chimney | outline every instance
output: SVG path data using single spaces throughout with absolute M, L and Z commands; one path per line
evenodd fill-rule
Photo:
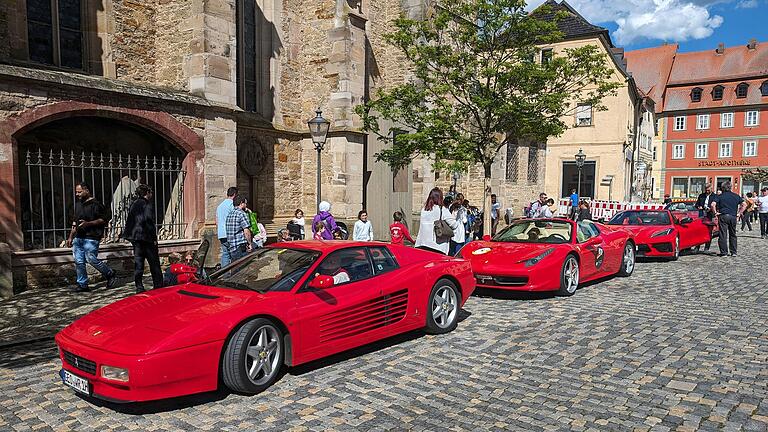
M 720 55 L 724 54 L 725 48 L 725 47 L 724 43 L 719 43 L 717 48 L 716 51 L 717 54 Z
M 752 51 L 756 49 L 757 44 L 757 40 L 755 38 L 751 38 L 747 46 L 748 50 Z

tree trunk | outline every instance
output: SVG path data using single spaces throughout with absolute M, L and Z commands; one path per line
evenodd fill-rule
M 484 192 L 483 201 L 483 235 L 491 235 L 492 228 L 491 223 L 491 185 L 490 187 L 491 179 L 491 164 L 487 163 L 484 166 L 484 177 L 483 188 Z

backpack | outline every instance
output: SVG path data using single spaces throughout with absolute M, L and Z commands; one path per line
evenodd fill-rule
M 440 219 L 434 222 L 434 231 L 436 243 L 440 244 L 449 242 L 453 238 L 454 234 L 453 230 L 450 226 L 442 217 L 442 208 L 440 208 Z

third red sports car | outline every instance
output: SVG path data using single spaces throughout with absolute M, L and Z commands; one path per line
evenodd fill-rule
M 630 231 L 634 234 L 637 245 L 637 256 L 660 257 L 667 257 L 675 261 L 679 256 L 681 250 L 690 249 L 696 249 L 702 245 L 707 244 L 711 241 L 710 229 L 705 223 L 704 219 L 698 217 L 694 219 L 686 216 L 681 218 L 667 210 L 628 210 L 616 214 L 607 224 L 614 226 L 620 226 Z
M 276 380 L 283 365 L 297 365 L 414 329 L 423 328 L 432 333 L 444 333 L 456 328 L 461 307 L 474 290 L 475 282 L 468 261 L 417 249 L 372 242 L 299 241 L 276 244 L 248 255 L 202 280 L 135 295 L 97 310 L 72 323 L 56 336 L 63 368 L 59 373 L 65 384 L 82 393 L 113 401 L 144 401 L 215 390 L 221 383 L 234 391 L 249 394 L 260 392 Z
M 572 295 L 580 283 L 614 274 L 629 276 L 633 271 L 635 263 L 635 245 L 631 234 L 624 230 L 610 227 L 590 221 L 573 222 L 567 219 L 522 219 L 512 223 L 491 239 L 469 243 L 460 250 L 460 256 L 471 260 L 478 288 L 530 291 L 557 291 L 562 295 Z

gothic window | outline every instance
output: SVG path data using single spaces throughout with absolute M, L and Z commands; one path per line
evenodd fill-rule
M 237 70 L 238 106 L 247 111 L 259 113 L 267 119 L 271 120 L 274 112 L 270 63 L 274 53 L 277 49 L 274 45 L 279 42 L 276 32 L 275 26 L 265 14 L 263 3 L 255 0 L 238 0 L 237 5 Z
M 749 85 L 746 83 L 742 83 L 737 86 L 736 90 L 736 94 L 737 98 L 745 98 L 747 97 L 748 89 Z
M 768 81 L 766 81 L 762 83 L 761 88 L 761 95 L 764 96 L 768 96 Z
M 692 102 L 700 102 L 702 97 L 702 89 L 698 87 L 697 87 L 692 90 L 691 94 L 691 98 Z
M 534 144 L 529 147 L 528 158 L 528 167 L 527 178 L 529 183 L 538 183 L 538 171 L 539 167 L 538 158 L 538 146 Z
M 27 18 L 29 57 L 31 61 L 62 67 L 76 69 L 83 69 L 84 49 L 83 35 L 82 4 L 81 0 L 27 0 Z
M 507 144 L 506 157 L 506 180 L 510 182 L 516 182 L 518 178 L 519 154 L 519 145 L 516 140 L 512 140 Z
M 718 85 L 713 88 L 712 96 L 713 100 L 722 100 L 724 91 L 724 87 L 722 85 Z

